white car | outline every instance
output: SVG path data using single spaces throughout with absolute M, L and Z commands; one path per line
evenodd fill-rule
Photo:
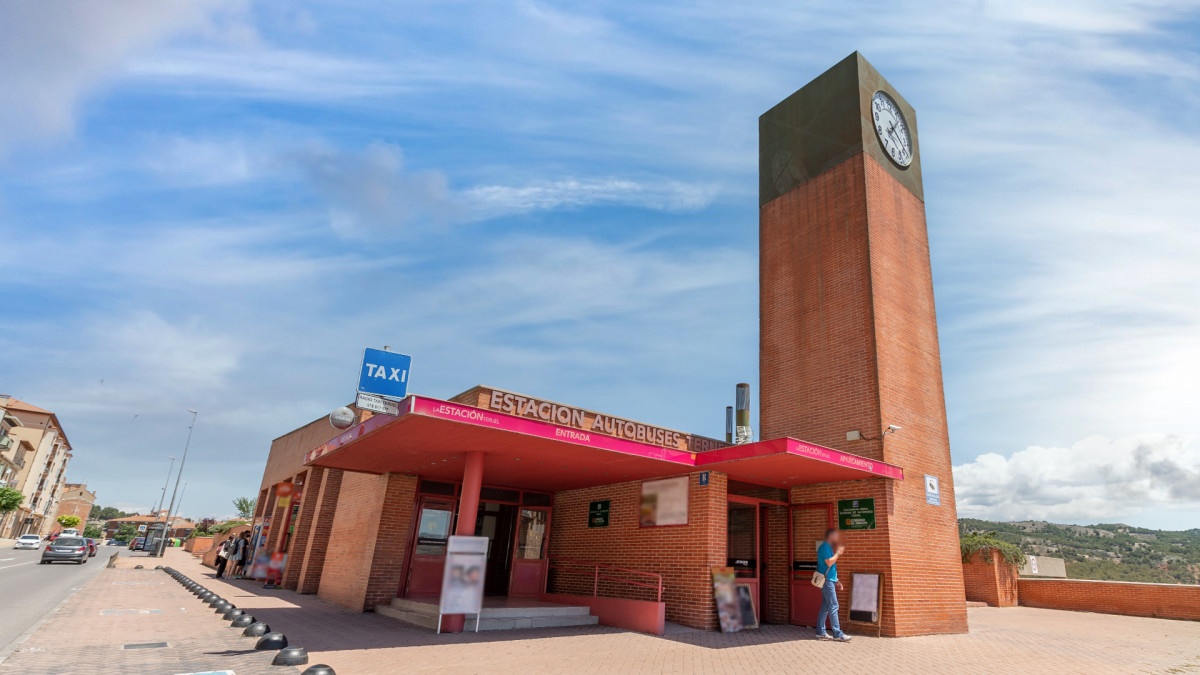
M 14 549 L 39 549 L 42 542 L 42 539 L 40 535 L 32 534 L 28 534 L 20 536 L 14 545 Z

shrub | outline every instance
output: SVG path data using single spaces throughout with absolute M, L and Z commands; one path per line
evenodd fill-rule
M 81 518 L 74 515 L 62 515 L 57 518 L 57 522 L 65 528 L 75 528 L 81 523 Z
M 972 563 L 977 555 L 988 564 L 993 564 L 990 550 L 999 550 L 1003 559 L 1012 566 L 1019 569 L 1025 561 L 1025 554 L 1018 546 L 998 539 L 995 532 L 988 532 L 984 533 L 973 533 L 961 536 L 960 541 L 961 556 L 963 563 Z

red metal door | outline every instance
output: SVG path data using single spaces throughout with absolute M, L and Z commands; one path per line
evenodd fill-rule
M 511 575 L 508 593 L 509 597 L 537 597 L 544 591 L 547 565 L 546 555 L 550 522 L 550 509 L 522 507 L 519 513 L 515 536 L 515 542 Z
M 817 548 L 823 539 L 826 529 L 834 525 L 833 503 L 791 505 L 791 526 L 790 531 L 792 563 L 790 574 L 790 624 L 814 627 L 821 604 L 821 590 L 810 583 L 817 564 Z
M 446 548 L 454 519 L 455 501 L 442 498 L 422 497 L 419 508 L 417 523 L 412 539 L 410 563 L 404 596 L 417 598 L 424 597 L 438 597 L 440 593 L 445 561 Z

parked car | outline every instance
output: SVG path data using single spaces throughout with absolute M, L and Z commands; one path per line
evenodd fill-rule
M 40 548 L 42 541 L 41 536 L 36 534 L 26 534 L 18 538 L 15 543 L 13 549 L 36 549 Z
M 79 530 L 74 528 L 63 529 L 59 536 L 71 536 L 76 537 L 80 536 Z
M 97 552 L 97 545 L 94 539 L 90 538 L 84 538 L 89 550 L 89 557 L 94 557 Z
M 121 540 L 114 539 L 110 539 L 106 544 L 108 546 L 128 546 L 129 542 Z
M 86 541 L 79 537 L 61 537 L 48 544 L 42 553 L 41 564 L 47 564 L 57 561 L 70 561 L 80 564 L 86 563 L 89 556 L 88 552 L 89 548 Z
M 143 550 L 143 546 L 145 542 L 145 537 L 137 537 L 130 543 L 129 548 L 131 550 Z

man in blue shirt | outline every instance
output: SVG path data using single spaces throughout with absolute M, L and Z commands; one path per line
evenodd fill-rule
M 839 531 L 834 528 L 826 530 L 825 541 L 818 547 L 818 572 L 825 575 L 826 580 L 821 590 L 822 600 L 817 623 L 817 638 L 831 638 L 838 641 L 848 642 L 851 638 L 842 632 L 838 614 L 839 606 L 836 592 L 844 589 L 843 585 L 838 581 L 837 562 L 845 547 L 839 544 Z M 826 621 L 827 617 L 832 630 L 832 635 L 826 635 Z

